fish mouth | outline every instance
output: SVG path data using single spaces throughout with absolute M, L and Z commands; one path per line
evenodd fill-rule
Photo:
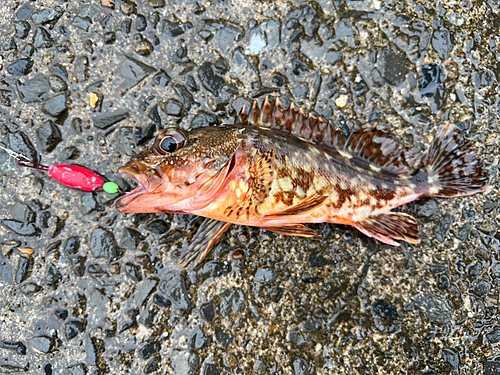
M 135 212 L 132 202 L 154 190 L 163 183 L 162 179 L 157 175 L 153 173 L 149 168 L 135 161 L 130 161 L 127 165 L 118 169 L 119 173 L 125 178 L 138 184 L 137 187 L 116 201 L 115 205 L 116 209 L 122 212 Z
M 140 176 L 141 172 L 135 168 L 130 166 L 126 166 L 124 167 L 120 167 L 118 171 L 125 178 L 136 183 L 137 183 L 137 187 L 131 191 L 127 193 L 122 197 L 116 201 L 115 206 L 117 210 L 123 212 L 129 204 L 139 196 L 147 192 L 138 176 Z

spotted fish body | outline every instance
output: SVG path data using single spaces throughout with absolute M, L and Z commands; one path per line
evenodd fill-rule
M 231 224 L 254 226 L 285 234 L 305 236 L 317 236 L 316 232 L 302 224 L 326 222 L 353 225 L 364 233 L 388 244 L 398 245 L 397 240 L 418 243 L 418 226 L 414 218 L 404 213 L 390 211 L 394 208 L 425 196 L 455 197 L 474 194 L 486 189 L 489 176 L 469 143 L 462 141 L 451 124 L 440 129 L 418 168 L 410 168 L 406 162 L 402 148 L 389 134 L 368 125 L 347 135 L 334 129 L 331 123 L 325 123 L 291 107 L 286 111 L 278 101 L 272 107 L 266 99 L 261 108 L 254 105 L 249 114 L 242 112 L 236 119 L 234 124 L 191 130 L 182 148 L 171 153 L 161 154 L 154 148 L 133 158 L 121 172 L 139 183 L 139 187 L 118 201 L 117 208 L 123 212 L 171 212 L 195 214 L 215 221 L 202 226 L 190 245 L 186 247 L 184 260 L 189 261 L 197 257 L 197 265 L 218 241 Z

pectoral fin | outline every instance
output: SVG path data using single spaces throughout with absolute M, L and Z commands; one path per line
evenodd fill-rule
M 266 219 L 277 217 L 289 216 L 296 215 L 301 215 L 309 213 L 316 209 L 321 208 L 326 201 L 328 196 L 314 194 L 307 197 L 302 201 L 298 204 L 290 207 L 282 211 L 273 213 L 265 216 Z
M 288 224 L 278 227 L 264 227 L 264 229 L 277 233 L 288 235 L 292 235 L 306 237 L 322 237 L 317 232 L 310 228 L 304 225 L 300 224 Z
M 377 239 L 384 243 L 399 247 L 399 243 L 394 240 L 402 240 L 414 244 L 419 242 L 418 234 L 419 232 L 418 224 L 412 216 L 403 213 L 390 212 L 371 217 L 365 220 L 356 222 L 354 225 L 360 231 L 369 236 Z
M 179 261 L 179 264 L 186 266 L 196 258 L 196 260 L 193 267 L 198 266 L 212 249 L 218 244 L 231 225 L 232 224 L 211 219 L 205 219 L 191 240 L 181 251 L 182 254 Z

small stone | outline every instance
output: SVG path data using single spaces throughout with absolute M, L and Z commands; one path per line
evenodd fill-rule
M 68 310 L 62 309 L 56 309 L 54 312 L 57 318 L 63 321 L 68 317 Z
M 44 289 L 40 286 L 34 283 L 25 283 L 21 285 L 20 289 L 22 293 L 26 295 L 30 295 L 35 294 L 43 290 Z
M 17 45 L 14 38 L 11 38 L 6 46 L 5 45 L 5 50 L 8 51 L 13 50 L 17 50 Z
M 149 359 L 149 358 L 158 353 L 158 355 L 161 348 L 161 343 L 158 341 L 154 341 L 154 342 L 144 345 L 139 351 L 140 356 L 145 360 Z
M 19 80 L 17 86 L 20 96 L 21 100 L 26 103 L 33 103 L 42 102 L 46 100 L 48 96 L 50 88 L 47 77 L 42 74 L 37 74 L 35 77 L 23 83 Z
M 158 12 L 151 12 L 148 17 L 148 19 L 153 29 L 155 29 L 160 19 L 160 16 Z
M 261 360 L 257 359 L 253 367 L 253 371 L 257 374 L 264 374 L 266 369 L 266 367 L 265 365 Z
M 35 24 L 41 24 L 43 25 L 49 23 L 55 24 L 54 23 L 61 17 L 64 12 L 62 8 L 58 6 L 56 6 L 56 7 L 44 9 L 44 10 L 33 13 L 31 17 L 32 19 Z
M 33 60 L 30 58 L 22 58 L 15 61 L 15 62 L 11 64 L 7 67 L 7 71 L 11 74 L 16 75 L 26 75 L 30 72 L 33 65 Z
M 229 292 L 227 296 L 223 298 L 223 299 L 220 303 L 219 309 L 221 316 L 226 316 L 232 313 L 239 313 L 245 311 L 246 307 L 246 297 L 243 289 L 239 288 L 232 288 Z
M 35 350 L 39 352 L 47 354 L 53 350 L 55 346 L 55 340 L 50 337 L 44 336 L 40 336 L 38 337 L 34 337 L 28 340 L 29 345 Z
M 447 29 L 443 28 L 440 30 L 435 30 L 433 36 L 432 41 L 432 45 L 438 54 L 440 58 L 444 61 L 449 55 L 453 48 L 454 44 L 451 37 L 450 33 Z
M 37 226 L 35 224 L 31 223 L 25 223 L 17 220 L 9 219 L 4 219 L 0 222 L 7 228 L 19 235 L 26 236 L 33 236 L 39 234 L 39 230 Z
M 80 333 L 84 332 L 84 325 L 81 321 L 77 320 L 71 320 L 66 323 L 65 330 L 67 340 L 70 340 L 74 338 Z
M 56 92 L 66 91 L 68 87 L 66 82 L 63 79 L 56 75 L 51 75 L 49 78 L 49 84 L 52 90 Z
M 120 10 L 121 10 L 123 14 L 128 15 L 135 14 L 137 10 L 137 6 L 136 3 L 131 1 L 127 0 L 120 5 Z
M 142 280 L 142 278 L 141 271 L 139 266 L 129 262 L 127 263 L 126 263 L 124 268 L 126 273 L 133 281 L 138 282 Z
M 62 275 L 55 265 L 53 264 L 49 264 L 46 270 L 46 275 L 45 277 L 47 281 L 51 284 L 53 284 L 58 282 L 62 279 Z
M 405 79 L 408 69 L 411 65 L 409 61 L 404 54 L 398 51 L 394 51 L 391 49 L 386 49 L 381 51 L 379 56 L 381 73 L 382 76 L 388 84 L 396 86 L 402 83 Z
M 128 116 L 128 110 L 117 110 L 115 111 L 102 113 L 94 116 L 93 119 L 94 126 L 100 129 L 106 129 L 115 124 L 127 118 Z
M 8 135 L 8 141 L 10 149 L 19 154 L 23 156 L 28 160 L 38 162 L 40 159 L 37 151 L 31 142 L 30 138 L 23 132 L 19 131 L 20 132 L 10 133 Z
M 27 37 L 31 28 L 29 22 L 25 21 L 15 21 L 14 24 L 16 31 L 15 37 L 21 39 L 23 39 Z
M 215 329 L 214 340 L 218 346 L 219 345 L 222 349 L 227 349 L 230 343 L 233 341 L 234 337 L 229 333 L 225 331 L 221 328 L 220 327 L 216 327 Z
M 147 27 L 147 21 L 145 16 L 140 14 L 138 14 L 136 20 L 136 29 L 139 33 L 140 32 L 144 31 Z
M 121 78 L 121 82 L 118 86 L 119 90 L 126 91 L 135 86 L 151 73 L 156 72 L 156 69 L 141 62 L 131 57 L 127 56 L 121 56 L 119 59 L 117 69 L 117 76 Z
M 23 254 L 32 255 L 34 254 L 34 250 L 32 248 L 26 247 L 21 247 L 23 248 L 18 248 L 18 251 Z
M 182 103 L 174 99 L 169 99 L 164 105 L 162 109 L 167 115 L 178 116 L 182 115 Z
M 225 80 L 223 76 L 219 75 L 215 70 L 213 64 L 208 62 L 203 63 L 198 72 L 200 80 L 203 86 L 214 95 L 217 97 L 219 96 L 222 86 L 225 84 Z
M 392 321 L 398 316 L 396 308 L 385 300 L 379 300 L 374 304 L 373 309 L 373 313 L 387 320 Z
M 37 136 L 40 141 L 42 150 L 47 153 L 52 152 L 56 147 L 62 140 L 62 135 L 60 130 L 58 126 L 54 122 L 49 120 L 42 124 L 36 131 Z
M 276 20 L 272 19 L 273 20 L 266 21 L 260 24 L 254 28 L 250 31 L 250 38 L 249 43 L 245 50 L 245 53 L 250 54 L 258 54 L 276 49 L 280 42 L 280 22 Z
M 174 350 L 172 356 L 171 365 L 174 371 L 174 374 L 179 374 L 192 375 L 199 374 L 198 370 L 200 366 L 200 356 L 196 352 L 188 351 L 183 350 L 181 351 Z
M 302 358 L 298 358 L 293 362 L 294 374 L 297 375 L 306 375 L 308 372 L 309 365 L 308 365 L 307 361 Z
M 103 95 L 99 93 L 91 92 L 89 94 L 89 99 L 90 105 L 94 108 L 96 108 L 102 100 L 103 99 Z
M 257 268 L 254 279 L 255 282 L 265 284 L 269 283 L 275 280 L 276 278 L 276 274 L 274 270 L 275 269 L 262 267 L 258 269 Z
M 190 342 L 190 348 L 193 349 L 203 349 L 209 345 L 210 341 L 210 340 L 201 329 L 200 326 L 197 326 L 194 331 L 191 337 Z
M 21 51 L 21 55 L 26 57 L 28 58 L 32 57 L 35 51 L 35 49 L 32 44 L 27 43 Z
M 322 323 L 321 319 L 312 316 L 308 316 L 306 320 L 300 324 L 301 329 L 305 332 L 306 332 L 310 333 L 315 332 L 322 328 Z
M 335 99 L 335 103 L 338 108 L 343 108 L 347 105 L 348 97 L 348 96 L 344 94 L 340 94 L 338 98 Z
M 425 294 L 417 297 L 415 301 L 418 308 L 431 320 L 438 324 L 446 324 L 450 322 L 452 310 L 445 301 L 438 297 L 429 294 Z
M 75 26 L 87 32 L 88 32 L 92 24 L 93 23 L 91 18 L 88 16 L 82 16 L 78 15 L 73 21 L 73 26 Z
M 165 19 L 164 24 L 163 31 L 162 35 L 166 37 L 174 38 L 183 34 L 188 30 L 194 27 L 193 26 L 190 22 L 183 23 L 179 22 L 171 22 Z
M 232 258 L 235 260 L 240 260 L 244 259 L 244 254 L 241 250 L 237 250 L 232 253 Z
M 485 296 L 489 293 L 491 289 L 491 285 L 487 280 L 483 279 L 479 279 L 474 282 L 473 286 L 473 290 L 477 295 L 481 296 Z
M 100 228 L 95 228 L 91 235 L 90 249 L 96 258 L 102 257 L 110 259 L 114 259 L 118 258 L 120 254 L 118 249 L 116 245 L 115 239 L 112 233 L 104 229 Z
M 132 20 L 130 19 L 124 19 L 121 24 L 121 28 L 125 34 L 129 34 L 131 32 Z
M 82 203 L 80 208 L 83 213 L 84 214 L 88 214 L 92 212 L 97 209 L 98 206 L 93 193 L 91 192 L 85 192 L 81 197 L 81 203 Z
M 141 241 L 145 238 L 144 237 L 140 232 L 135 229 L 126 227 L 124 230 L 123 235 L 120 241 L 120 247 L 124 248 L 131 251 L 136 250 L 139 243 Z
M 60 94 L 48 100 L 44 103 L 42 107 L 42 111 L 49 115 L 54 117 L 58 117 L 62 114 L 68 109 L 67 104 L 68 99 L 66 94 Z
M 148 362 L 144 368 L 144 373 L 147 374 L 157 371 L 159 367 L 161 361 L 161 357 L 158 355 L 156 356 L 155 356 L 150 360 Z
M 215 307 L 214 303 L 210 301 L 200 306 L 200 314 L 205 321 L 210 322 L 215 318 Z
M 54 42 L 49 32 L 42 27 L 40 27 L 36 29 L 35 34 L 33 38 L 33 46 L 38 49 L 41 48 L 49 48 L 53 46 Z
M 181 98 L 183 107 L 184 110 L 188 111 L 192 108 L 191 107 L 195 102 L 193 96 L 183 85 L 177 84 L 172 84 L 173 88 L 177 95 Z
M 153 297 L 153 302 L 160 307 L 162 307 L 167 308 L 171 306 L 171 301 L 167 299 L 167 298 L 160 294 L 156 293 Z
M 165 294 L 172 303 L 175 308 L 183 310 L 189 310 L 191 306 L 186 286 L 186 281 L 184 277 L 181 272 L 171 271 L 165 274 L 164 280 L 160 284 L 159 288 L 161 292 Z
M 146 229 L 154 234 L 159 235 L 165 234 L 168 231 L 169 227 L 167 223 L 163 220 L 161 219 L 157 219 L 147 223 L 145 227 Z
M 165 1 L 163 0 L 148 0 L 148 5 L 154 8 L 164 7 L 165 5 Z
M 114 9 L 115 5 L 115 0 L 101 0 L 101 4 L 103 7 L 107 7 L 113 9 Z
M 148 56 L 153 50 L 154 49 L 151 43 L 145 38 L 143 38 L 135 44 L 134 49 L 135 52 L 143 56 Z
M 17 342 L 1 341 L 0 343 L 0 347 L 8 350 L 12 350 L 16 352 L 17 354 L 22 355 L 26 355 L 26 346 L 21 342 Z
M 116 41 L 116 37 L 115 32 L 111 31 L 110 32 L 106 32 L 104 35 L 104 43 L 110 45 L 108 44 L 112 44 Z

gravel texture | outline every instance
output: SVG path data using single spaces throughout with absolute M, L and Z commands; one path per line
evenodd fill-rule
M 116 196 L 67 189 L 41 172 L 22 168 L 4 150 L 0 155 L 0 373 L 61 374 L 398 374 L 500 374 L 500 320 L 499 316 L 500 254 L 498 170 L 499 148 L 500 1 L 442 1 L 345 0 L 327 1 L 207 1 L 135 0 L 37 1 L 19 0 L 0 3 L 0 142 L 16 152 L 43 164 L 72 163 L 89 167 L 128 190 L 131 186 L 117 174 L 117 168 L 149 142 L 159 130 L 175 123 L 185 129 L 231 121 L 241 108 L 269 95 L 323 117 L 346 130 L 370 122 L 385 127 L 405 141 L 411 160 L 418 160 L 442 122 L 455 122 L 475 145 L 491 171 L 491 186 L 486 193 L 462 199 L 426 199 L 406 205 L 402 210 L 416 216 L 422 228 L 420 245 L 385 246 L 346 226 L 315 225 L 323 240 L 292 238 L 252 228 L 233 226 L 208 260 L 195 270 L 177 267 L 178 250 L 200 224 L 197 217 L 166 214 L 124 216 L 113 209 Z

